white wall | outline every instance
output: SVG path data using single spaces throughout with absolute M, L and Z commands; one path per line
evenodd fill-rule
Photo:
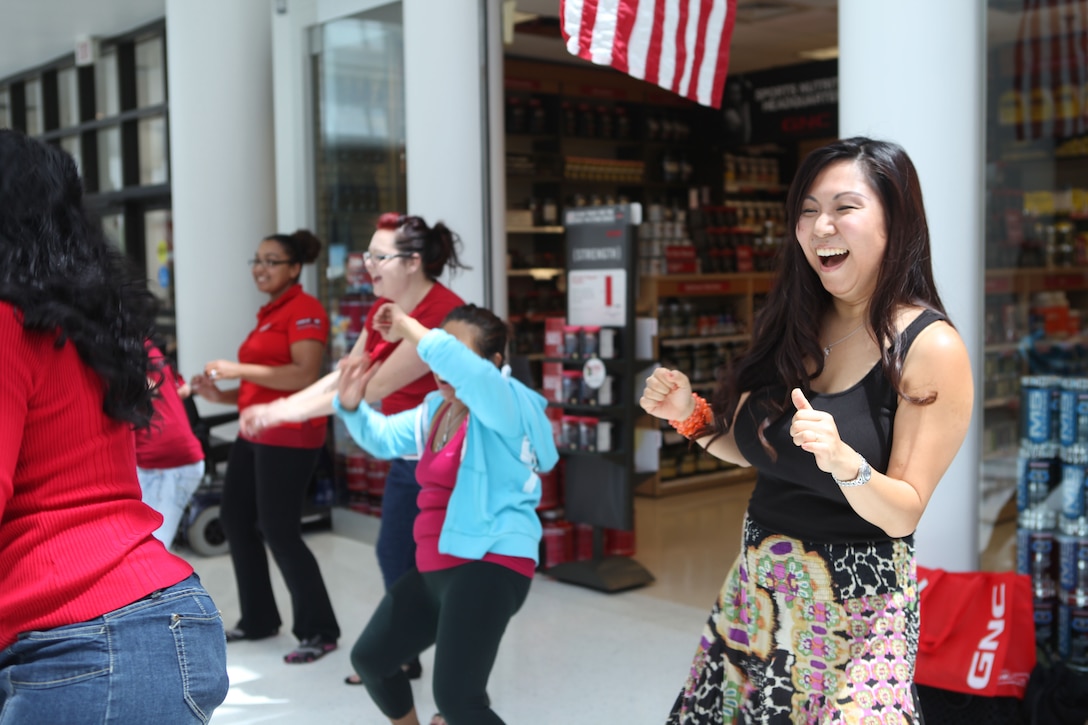
M 201 371 L 206 361 L 217 358 L 235 359 L 239 345 L 253 327 L 256 311 L 267 299 L 256 290 L 246 263 L 263 236 L 276 232 L 272 107 L 271 7 L 268 0 L 166 0 L 167 56 L 170 108 L 170 130 L 179 366 L 185 376 Z
M 907 3 L 839 0 L 840 136 L 865 135 L 897 142 L 905 148 L 919 170 L 931 235 L 934 273 L 943 302 L 971 352 L 977 391 L 981 390 L 984 143 L 984 3 L 919 0 Z M 978 528 L 981 395 L 976 392 L 976 408 L 967 440 L 931 500 L 916 536 L 919 563 L 954 570 L 972 570 L 978 567 Z
M 440 219 L 461 236 L 464 245 L 461 260 L 473 269 L 459 272 L 448 284 L 468 302 L 492 304 L 486 292 L 492 271 L 485 263 L 485 245 L 491 245 L 490 220 L 485 214 L 484 167 L 487 162 L 481 124 L 485 71 L 481 44 L 479 0 L 403 0 L 404 32 L 408 212 L 423 216 L 430 224 Z

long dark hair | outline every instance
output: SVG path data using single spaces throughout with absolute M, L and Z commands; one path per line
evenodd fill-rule
M 67 153 L 12 130 L 0 130 L 0 299 L 16 307 L 24 329 L 56 336 L 57 349 L 70 340 L 83 361 L 103 380 L 103 412 L 112 418 L 145 427 L 152 417 L 152 393 L 148 385 L 148 356 L 144 345 L 154 331 L 153 297 L 142 282 L 135 280 L 127 270 L 121 253 L 104 238 L 99 222 L 84 209 L 82 185 L 74 161 Z
M 435 280 L 441 275 L 447 266 L 452 270 L 470 268 L 460 262 L 458 254 L 462 239 L 441 221 L 436 222 L 431 228 L 422 217 L 391 212 L 380 215 L 375 228 L 395 232 L 395 245 L 399 252 L 418 253 L 423 261 L 422 268 L 428 279 Z
M 808 262 L 795 235 L 804 199 L 819 174 L 830 165 L 842 161 L 854 161 L 878 196 L 884 209 L 887 243 L 870 304 L 868 322 L 877 340 L 898 342 L 897 313 L 905 304 L 932 309 L 947 318 L 932 275 L 929 233 L 917 171 L 905 151 L 895 143 L 856 137 L 834 142 L 811 152 L 800 165 L 787 196 L 787 237 L 779 253 L 776 280 L 754 322 L 751 346 L 724 372 L 712 399 L 717 431 L 728 431 L 742 392 L 770 386 L 785 386 L 785 398 L 769 412 L 765 423 L 784 410 L 789 402 L 789 390 L 797 386 L 809 395 L 809 380 L 823 372 L 824 358 L 819 337 L 822 319 L 833 300 Z M 901 382 L 904 351 L 899 343 L 889 347 L 881 341 L 881 361 L 885 375 L 896 392 L 905 399 L 922 405 L 934 401 L 935 395 L 917 398 L 903 394 Z M 811 377 L 805 362 L 817 364 Z

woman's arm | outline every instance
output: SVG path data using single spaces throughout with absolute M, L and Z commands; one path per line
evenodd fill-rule
M 639 402 L 641 406 L 649 415 L 668 420 L 686 421 L 694 412 L 696 408 L 689 379 L 684 373 L 659 367 L 647 378 L 643 395 Z M 736 416 L 734 414 L 734 423 L 728 432 L 718 436 L 705 436 L 695 439 L 697 443 L 717 458 L 736 465 L 746 467 L 750 465 L 737 447 L 734 436 Z M 737 407 L 737 415 L 747 400 L 748 393 L 743 393 Z
M 965 438 L 973 409 L 974 387 L 969 355 L 958 333 L 947 323 L 937 322 L 922 331 L 911 346 L 904 364 L 902 381 L 903 391 L 914 397 L 936 396 L 932 403 L 920 406 L 901 399 L 894 420 L 891 453 L 887 472 L 873 470 L 868 484 L 842 488 L 844 495 L 859 516 L 879 527 L 892 537 L 901 537 L 913 533 L 939 481 L 948 468 Z M 799 391 L 794 391 L 794 400 L 798 407 L 791 430 L 795 443 L 813 453 L 820 469 L 844 481 L 858 476 L 861 456 L 840 440 L 831 415 L 810 409 Z
M 218 388 L 208 377 L 203 374 L 199 374 L 191 377 L 189 385 L 192 393 L 203 397 L 211 402 L 228 405 L 237 405 L 238 389 L 236 388 L 224 390 Z
M 217 380 L 239 379 L 274 390 L 297 391 L 313 384 L 319 377 L 325 347 L 320 340 L 306 339 L 291 343 L 290 348 L 291 362 L 285 365 L 275 366 L 262 365 L 224 360 L 214 360 L 205 365 L 204 373 L 210 378 Z

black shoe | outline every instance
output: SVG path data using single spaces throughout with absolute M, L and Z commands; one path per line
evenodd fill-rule
M 246 640 L 254 641 L 274 637 L 278 635 L 278 630 L 274 630 L 269 633 L 256 636 L 250 634 L 240 628 L 236 627 L 234 628 L 225 630 L 225 636 L 227 643 L 232 642 Z
M 422 667 L 418 656 L 409 662 L 402 665 L 402 669 L 410 680 L 416 680 L 421 678 L 422 674 Z

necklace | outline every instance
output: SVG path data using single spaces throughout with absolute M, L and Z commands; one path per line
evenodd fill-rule
M 453 422 L 455 420 L 459 422 L 468 411 L 467 407 L 464 407 L 455 414 L 450 412 L 454 404 L 450 403 L 445 414 L 445 419 L 442 437 L 439 446 L 440 448 L 444 448 L 449 439 Z
M 830 343 L 823 348 L 825 357 L 828 357 L 833 347 L 853 336 L 856 333 L 866 324 L 863 322 L 846 335 Z

